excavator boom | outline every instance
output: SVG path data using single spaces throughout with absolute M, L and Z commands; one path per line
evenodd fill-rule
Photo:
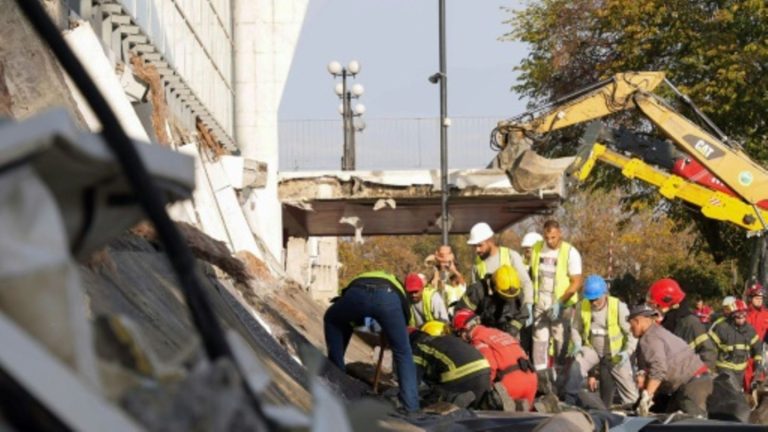
M 747 205 L 754 207 L 768 198 L 768 172 L 749 158 L 745 153 L 738 148 L 727 145 L 720 139 L 705 130 L 676 111 L 652 91 L 664 82 L 670 85 L 661 72 L 630 72 L 618 74 L 610 79 L 574 93 L 539 109 L 516 118 L 499 122 L 492 136 L 499 148 L 506 153 L 514 153 L 511 149 L 532 136 L 544 134 L 573 125 L 598 119 L 625 110 L 636 108 L 674 142 L 676 147 L 702 165 L 731 190 Z M 766 228 L 761 212 L 756 209 L 754 213 L 762 230 Z M 510 157 L 499 156 L 499 165 L 503 168 L 508 168 Z M 676 93 L 680 92 L 672 86 Z

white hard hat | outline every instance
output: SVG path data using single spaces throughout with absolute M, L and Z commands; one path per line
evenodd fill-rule
M 470 236 L 466 244 L 472 245 L 476 245 L 480 243 L 493 237 L 494 233 L 490 226 L 486 222 L 481 222 L 476 224 L 471 228 L 470 232 Z
M 524 235 L 521 242 L 521 247 L 525 248 L 529 247 L 533 247 L 534 244 L 545 239 L 537 232 L 529 232 Z
M 734 296 L 727 296 L 723 299 L 722 303 L 722 307 L 730 307 L 735 303 L 736 299 Z

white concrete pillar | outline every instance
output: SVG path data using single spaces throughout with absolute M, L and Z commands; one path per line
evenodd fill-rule
M 282 261 L 282 225 L 281 206 L 277 196 L 278 138 L 278 109 L 309 0 L 233 0 L 234 40 L 235 139 L 244 157 L 268 163 L 267 182 L 264 188 L 254 190 L 244 208 L 250 227 L 265 243 L 275 258 Z

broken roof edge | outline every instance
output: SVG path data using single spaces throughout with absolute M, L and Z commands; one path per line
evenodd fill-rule
M 329 200 L 338 199 L 387 197 L 398 198 L 439 194 L 441 190 L 440 170 L 427 170 L 323 171 L 299 172 L 282 172 L 278 174 L 278 191 L 281 202 L 316 200 Z M 552 198 L 564 198 L 566 191 L 563 175 L 555 183 L 546 185 L 534 192 L 522 192 L 515 189 L 511 183 L 505 171 L 500 169 L 454 169 L 448 171 L 448 182 L 454 196 L 513 195 L 537 195 Z M 351 189 L 337 187 L 352 183 Z

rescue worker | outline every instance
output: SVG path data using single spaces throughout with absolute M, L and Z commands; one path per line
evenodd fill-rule
M 689 345 L 682 339 L 656 323 L 659 312 L 648 305 L 639 305 L 632 308 L 628 317 L 632 334 L 638 339 L 637 352 L 637 384 L 641 392 L 636 406 L 638 415 L 647 416 L 657 396 L 667 394 L 669 400 L 664 411 L 668 413 L 680 410 L 690 415 L 706 417 L 707 399 L 712 392 L 713 384 L 712 377 L 707 367 Z
M 477 282 L 483 280 L 487 275 L 491 275 L 500 267 L 506 265 L 512 266 L 517 273 L 520 280 L 523 294 L 523 302 L 530 311 L 533 303 L 533 294 L 532 283 L 526 268 L 523 263 L 522 257 L 514 250 L 496 244 L 493 231 L 488 224 L 483 221 L 474 225 L 471 229 L 468 244 L 474 247 L 476 255 L 473 273 L 473 282 Z
M 718 351 L 718 356 L 716 365 L 718 373 L 729 375 L 735 388 L 741 388 L 744 380 L 744 373 L 749 359 L 753 359 L 754 367 L 754 376 L 750 383 L 750 388 L 760 380 L 764 371 L 762 354 L 763 344 L 753 327 L 747 323 L 747 305 L 741 300 L 737 299 L 729 313 L 715 321 L 709 331 L 709 335 L 717 347 Z
M 487 276 L 481 280 L 470 285 L 461 300 L 457 305 L 457 309 L 469 309 L 474 311 L 480 318 L 482 324 L 489 327 L 497 328 L 514 336 L 518 336 L 521 328 L 528 318 L 527 311 L 520 298 L 521 282 L 519 275 L 513 267 L 508 265 L 503 265 L 494 272 L 492 277 Z
M 448 307 L 449 315 L 452 314 L 455 305 L 461 298 L 466 290 L 466 282 L 463 276 L 457 269 L 455 257 L 449 245 L 441 245 L 434 254 L 435 270 L 430 286 L 436 287 L 443 297 L 444 303 Z
M 535 244 L 544 240 L 542 236 L 536 232 L 527 232 L 523 237 L 521 241 L 521 246 L 523 262 L 526 267 L 526 269 L 530 270 L 530 263 L 531 259 L 532 249 Z
M 693 315 L 685 293 L 674 279 L 664 278 L 653 283 L 649 289 L 647 297 L 648 304 L 657 309 L 663 316 L 662 326 L 688 343 L 700 357 L 710 370 L 714 371 L 717 354 L 716 348 L 710 339 L 704 326 L 698 318 Z
M 627 317 L 629 313 L 627 305 L 615 297 L 609 295 L 605 280 L 600 275 L 590 275 L 585 280 L 583 294 L 584 299 L 577 305 L 571 331 L 572 351 L 575 361 L 569 372 L 568 384 L 566 390 L 566 402 L 574 404 L 587 375 L 595 366 L 607 368 L 618 388 L 621 404 L 629 404 L 635 402 L 638 396 L 633 377 L 630 359 L 636 348 L 637 340 L 631 334 Z M 611 407 L 613 400 L 613 386 L 602 385 L 601 390 L 601 397 L 606 406 Z
M 538 384 L 534 369 L 518 340 L 507 333 L 497 329 L 481 325 L 479 318 L 474 312 L 468 309 L 459 309 L 453 317 L 453 327 L 457 335 L 474 346 L 489 362 L 491 371 L 490 378 L 496 390 L 500 390 L 496 384 L 500 383 L 507 395 L 518 405 L 517 401 L 525 401 L 526 412 L 532 410 Z M 501 407 L 497 406 L 491 407 L 497 409 L 503 409 L 503 402 Z
M 758 336 L 759 340 L 765 342 L 768 329 L 768 311 L 764 306 L 764 288 L 758 283 L 753 283 L 747 288 L 746 296 L 748 303 L 747 321 L 755 330 Z M 749 359 L 744 375 L 744 388 L 749 392 L 754 375 L 754 365 L 752 359 Z M 764 380 L 765 377 L 759 377 L 760 380 Z
M 693 313 L 699 320 L 702 324 L 709 324 L 711 321 L 711 317 L 713 312 L 712 308 L 704 303 L 703 299 L 699 298 L 696 301 L 695 308 L 693 311 Z
M 532 317 L 533 323 L 533 349 L 532 355 L 535 367 L 542 375 L 540 381 L 548 368 L 548 361 L 550 337 L 554 344 L 554 357 L 559 365 L 564 359 L 567 334 L 567 326 L 572 317 L 574 304 L 578 301 L 578 293 L 582 283 L 582 261 L 578 250 L 563 239 L 559 223 L 555 220 L 547 220 L 544 225 L 544 240 L 534 244 L 531 253 L 531 272 L 533 280 L 533 292 L 534 308 Z
M 423 280 L 419 274 L 415 273 L 411 273 L 407 275 L 405 282 L 405 289 L 408 295 L 412 312 L 412 319 L 408 325 L 418 327 L 423 325 L 427 322 L 436 320 L 445 322 L 449 322 L 448 312 L 442 297 L 435 288 L 428 286 L 425 288 Z
M 419 410 L 417 371 L 412 360 L 413 356 L 407 330 L 407 324 L 411 319 L 411 308 L 402 285 L 394 275 L 383 271 L 373 271 L 357 275 L 348 285 L 340 290 L 339 296 L 333 302 L 324 315 L 324 331 L 329 360 L 341 370 L 345 371 L 344 356 L 353 332 L 353 327 L 361 324 L 366 317 L 371 317 L 379 324 L 392 352 L 399 385 L 399 399 L 406 411 L 414 412 Z
M 410 338 L 418 382 L 423 381 L 429 385 L 430 391 L 422 398 L 425 406 L 442 401 L 453 403 L 461 408 L 474 408 L 482 403 L 491 389 L 491 372 L 489 363 L 479 351 L 456 336 L 448 334 L 450 329 L 447 324 L 437 321 L 431 321 L 424 324 L 419 331 L 412 328 Z

